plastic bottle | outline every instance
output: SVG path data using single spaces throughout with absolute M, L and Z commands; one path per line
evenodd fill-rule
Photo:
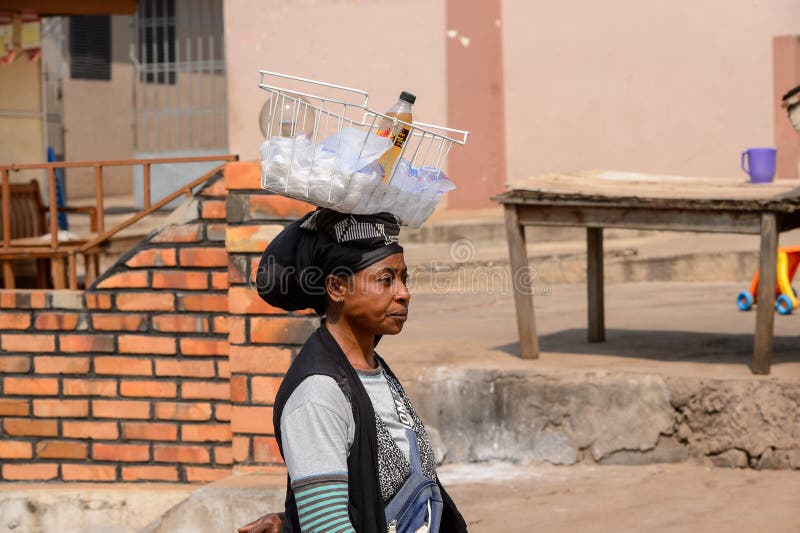
M 390 137 L 392 141 L 392 145 L 381 157 L 379 161 L 384 170 L 384 175 L 383 180 L 385 184 L 391 178 L 393 166 L 402 152 L 402 148 L 410 132 L 410 128 L 404 124 L 399 124 L 393 129 L 394 120 L 384 119 L 378 125 L 377 134 L 384 137 Z M 413 94 L 404 91 L 400 95 L 398 101 L 385 113 L 388 117 L 392 117 L 409 124 L 412 123 L 412 106 L 415 102 L 416 98 Z

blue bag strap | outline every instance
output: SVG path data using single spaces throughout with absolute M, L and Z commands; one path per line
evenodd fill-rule
M 412 473 L 422 474 L 422 466 L 419 445 L 416 433 L 410 429 L 406 429 L 406 433 L 410 449 L 410 455 L 409 460 Z

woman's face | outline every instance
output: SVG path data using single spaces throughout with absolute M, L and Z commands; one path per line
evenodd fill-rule
M 342 316 L 353 325 L 372 334 L 390 335 L 400 333 L 407 318 L 410 296 L 406 286 L 407 268 L 402 253 L 396 253 L 352 275 L 348 281 L 348 288 L 342 307 Z

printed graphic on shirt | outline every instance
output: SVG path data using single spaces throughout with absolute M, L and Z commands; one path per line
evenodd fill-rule
M 405 404 L 407 412 L 410 413 L 414 425 L 413 429 L 417 437 L 420 452 L 423 474 L 430 479 L 436 479 L 436 459 L 428 436 L 424 426 L 402 386 L 398 381 L 387 375 L 387 380 L 392 390 L 397 391 Z
M 414 429 L 414 425 L 413 420 L 404 400 L 395 388 L 389 385 L 389 389 L 392 395 L 396 412 L 397 412 L 398 418 L 401 423 L 409 429 Z

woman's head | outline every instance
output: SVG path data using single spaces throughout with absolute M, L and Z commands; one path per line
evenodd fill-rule
M 393 265 L 396 280 L 403 269 L 402 248 L 398 243 L 400 228 L 398 218 L 388 213 L 369 215 L 350 215 L 327 209 L 318 209 L 286 227 L 269 245 L 263 254 L 256 279 L 258 293 L 268 304 L 290 311 L 312 308 L 319 314 L 337 312 L 336 308 L 329 308 L 329 279 L 346 280 L 353 286 L 349 300 L 353 302 L 366 302 L 358 293 L 375 294 L 376 286 L 368 286 L 367 279 L 377 282 L 375 265 L 384 263 L 392 256 L 399 256 L 387 263 Z M 331 288 L 337 290 L 341 284 L 337 282 Z
M 380 260 L 356 272 L 345 275 L 329 275 L 326 281 L 327 315 L 330 321 L 345 321 L 352 329 L 359 330 L 370 335 L 390 335 L 400 333 L 407 318 L 410 299 L 410 294 L 406 285 L 407 277 L 407 270 L 402 252 L 396 253 Z

